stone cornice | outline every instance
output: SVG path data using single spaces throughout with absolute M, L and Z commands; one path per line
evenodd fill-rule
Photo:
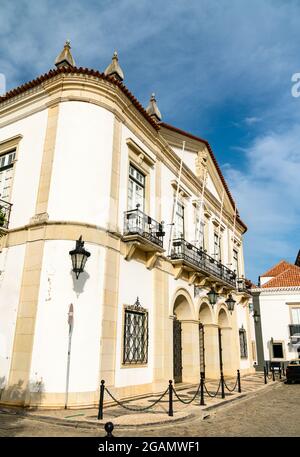
M 300 295 L 300 285 L 298 286 L 285 287 L 267 288 L 252 288 L 251 290 L 251 294 L 259 293 L 264 295 L 273 294 L 283 294 L 287 292 L 299 292 Z

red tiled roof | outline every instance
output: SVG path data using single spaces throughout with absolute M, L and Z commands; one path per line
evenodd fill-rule
M 300 286 L 300 267 L 291 264 L 287 264 L 287 262 L 285 262 L 288 266 L 286 269 L 275 277 L 270 280 L 261 287 L 264 288 L 285 287 Z
M 281 260 L 281 261 L 266 272 L 263 274 L 259 276 L 263 277 L 273 277 L 277 276 L 283 272 L 292 265 L 284 260 Z
M 59 74 L 64 73 L 71 73 L 87 75 L 93 76 L 103 80 L 106 80 L 115 85 L 119 87 L 124 94 L 128 97 L 133 104 L 141 113 L 152 126 L 157 130 L 159 130 L 159 126 L 148 114 L 141 104 L 127 88 L 124 84 L 112 77 L 91 69 L 79 67 L 62 67 L 50 70 L 49 72 L 8 92 L 4 95 L 0 97 L 0 103 L 7 100 L 28 90 L 39 85 L 44 82 L 54 77 Z
M 213 162 L 216 168 L 220 178 L 223 184 L 233 208 L 235 208 L 235 203 L 229 189 L 224 177 L 219 166 L 212 149 L 208 141 L 202 138 L 189 133 L 183 130 L 163 122 L 160 122 L 159 125 L 175 132 L 183 135 L 195 140 L 200 141 L 206 144 L 207 147 L 211 156 Z M 247 226 L 245 224 L 239 217 L 238 210 L 237 212 L 237 220 L 244 228 L 246 233 L 247 230 Z

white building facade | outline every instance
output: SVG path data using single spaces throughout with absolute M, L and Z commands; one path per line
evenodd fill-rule
M 159 391 L 166 388 L 168 381 L 198 383 L 202 370 L 208 378 L 219 378 L 222 363 L 225 376 L 235 376 L 238 368 L 242 375 L 253 371 L 248 303 L 249 294 L 242 279 L 237 290 L 237 280 L 244 277 L 243 238 L 246 227 L 239 217 L 236 207 L 209 144 L 205 141 L 161 122 L 154 96 L 146 112 L 122 82 L 122 75 L 116 55 L 105 73 L 74 67 L 67 44 L 56 69 L 0 97 L 0 227 L 1 235 L 0 272 L 0 361 L 1 403 L 52 408 L 92 406 L 98 404 L 100 379 L 119 397 Z M 72 269 L 70 252 L 81 235 L 89 255 L 84 270 L 77 279 Z M 212 288 L 218 295 L 217 304 L 211 305 L 206 295 Z M 231 294 L 236 304 L 231 314 L 225 302 Z
M 265 366 L 279 365 L 286 364 L 291 360 L 300 357 L 300 267 L 282 260 L 267 272 L 260 277 L 259 286 L 252 289 L 253 299 L 253 308 L 254 322 L 257 346 L 257 369 L 260 370 Z

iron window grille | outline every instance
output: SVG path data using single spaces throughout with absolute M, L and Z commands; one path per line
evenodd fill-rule
M 146 364 L 148 361 L 148 312 L 146 309 L 142 308 L 138 301 L 135 305 L 125 307 L 124 337 L 123 362 L 125 364 Z
M 248 357 L 247 348 L 247 344 L 246 331 L 243 327 L 239 329 L 239 333 L 240 347 L 241 358 L 246 358 Z

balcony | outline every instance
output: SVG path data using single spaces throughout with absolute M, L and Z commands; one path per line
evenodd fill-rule
M 171 260 L 175 261 L 178 260 L 182 260 L 189 269 L 198 271 L 209 277 L 214 281 L 222 283 L 235 289 L 236 287 L 236 274 L 220 262 L 216 260 L 200 248 L 200 249 L 183 239 L 174 239 L 171 254 Z
M 290 323 L 289 328 L 290 337 L 295 336 L 300 336 L 300 324 L 291 324 Z
M 243 277 L 239 278 L 237 278 L 236 281 L 237 292 L 244 293 L 251 295 L 250 288 L 251 290 L 251 281 Z
M 143 212 L 137 208 L 124 213 L 124 229 L 123 238 L 125 242 L 132 242 L 143 251 L 148 252 L 158 252 L 160 253 L 164 251 L 163 246 L 163 238 L 165 234 L 163 230 L 163 224 L 156 221 L 154 219 Z
M 11 211 L 12 204 L 3 200 L 0 199 L 0 236 L 5 233 L 6 233 L 7 229 L 8 229 Z

